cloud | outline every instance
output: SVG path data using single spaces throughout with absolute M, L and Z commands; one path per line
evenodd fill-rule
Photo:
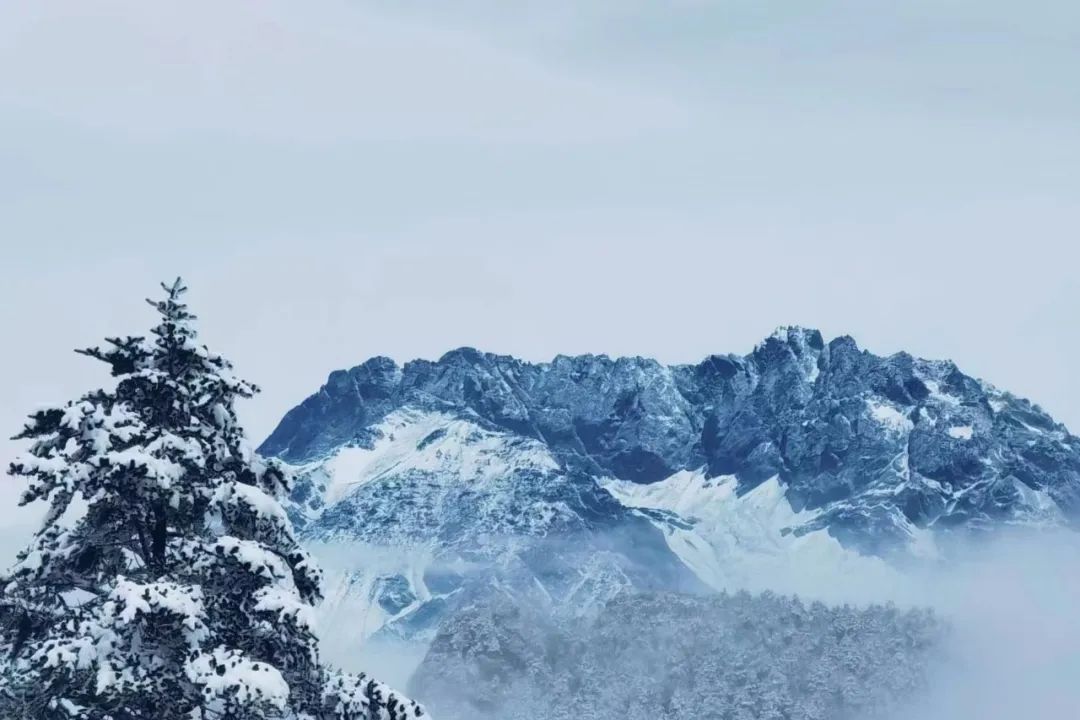
M 136 138 L 163 139 L 179 134 L 220 133 L 253 139 L 322 144 L 375 139 L 480 140 L 487 142 L 596 142 L 680 123 L 680 109 L 672 100 L 605 85 L 504 50 L 465 31 L 404 21 L 369 5 L 327 0 L 304 5 L 277 0 L 257 3 L 208 1 L 145 3 L 128 0 L 107 0 L 90 8 L 74 0 L 45 4 L 9 4 L 0 13 L 0 104 L 11 110 L 43 115 Z
M 931 602 L 953 626 L 941 666 L 934 669 L 930 695 L 903 716 L 915 720 L 949 720 L 966 717 L 988 720 L 1013 720 L 1020 717 L 1043 718 L 1068 717 L 1080 704 L 1080 690 L 1075 681 L 1080 668 L 1080 618 L 1075 609 L 1080 606 L 1080 543 L 1076 534 L 1062 531 L 1038 535 L 1016 534 L 968 548 L 964 561 L 928 576 L 919 591 L 925 601 Z
M 828 335 L 851 333 L 869 350 L 954 358 L 962 369 L 1040 402 L 1074 427 L 1080 425 L 1080 377 L 1073 371 L 1080 346 L 1066 330 L 1077 298 L 1072 230 L 1080 221 L 1080 138 L 1073 68 L 1080 60 L 1067 39 L 1078 6 L 1043 0 L 1025 6 L 968 0 L 786 4 L 731 1 L 535 3 L 524 9 L 486 0 L 387 4 L 360 0 L 176 2 L 0 2 L 0 232 L 8 274 L 0 288 L 0 318 L 10 352 L 0 366 L 0 428 L 17 429 L 23 413 L 41 400 L 69 398 L 101 381 L 92 363 L 72 357 L 69 348 L 149 326 L 140 301 L 163 277 L 186 275 L 208 340 L 267 390 L 241 411 L 257 439 L 336 368 L 382 353 L 406 360 L 467 344 L 537 360 L 575 351 L 651 355 L 668 362 L 693 362 L 712 352 L 744 352 L 779 323 L 818 326 Z

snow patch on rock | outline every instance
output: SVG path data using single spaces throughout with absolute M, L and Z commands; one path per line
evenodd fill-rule
M 877 400 L 871 400 L 866 403 L 872 417 L 889 431 L 902 434 L 909 432 L 913 429 L 913 423 L 909 418 L 893 406 Z
M 949 436 L 955 439 L 967 441 L 972 439 L 974 432 L 973 426 L 954 426 L 949 428 L 948 432 Z
M 736 478 L 729 476 L 709 478 L 701 471 L 682 471 L 658 483 L 643 485 L 613 479 L 603 480 L 602 485 L 625 505 L 650 511 L 649 516 L 663 530 L 672 551 L 705 582 L 717 590 L 776 590 L 829 601 L 862 596 L 872 599 L 883 596 L 902 582 L 902 575 L 879 558 L 865 556 L 845 548 L 824 530 L 800 534 L 792 531 L 813 519 L 815 512 L 795 512 L 786 499 L 784 487 L 775 476 L 740 497 Z

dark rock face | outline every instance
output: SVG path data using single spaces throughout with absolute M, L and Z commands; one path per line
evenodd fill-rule
M 407 578 L 398 574 L 390 576 L 385 576 L 378 579 L 376 584 L 377 602 L 389 615 L 396 615 L 416 601 L 416 597 Z
M 1048 518 L 1072 523 L 1080 510 L 1080 441 L 1037 407 L 965 375 L 951 362 L 920 360 L 904 353 L 883 358 L 859 349 L 850 337 L 826 341 L 814 330 L 785 327 L 744 356 L 711 356 L 697 365 L 665 366 L 645 358 L 563 357 L 539 365 L 468 349 L 453 350 L 437 361 L 413 361 L 400 368 L 388 358 L 375 358 L 349 370 L 333 372 L 322 389 L 289 412 L 259 451 L 297 464 L 316 460 L 343 446 L 368 444 L 373 425 L 402 406 L 446 412 L 544 444 L 567 472 L 650 484 L 681 470 L 705 468 L 710 476 L 735 475 L 742 493 L 778 475 L 794 508 L 821 511 L 800 532 L 824 528 L 845 543 L 870 552 L 882 552 L 918 528 L 982 528 L 1007 520 Z

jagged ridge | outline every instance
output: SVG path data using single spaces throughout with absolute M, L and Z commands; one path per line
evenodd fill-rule
M 791 530 L 800 534 L 823 528 L 848 545 L 867 552 L 885 552 L 923 528 L 986 528 L 1002 522 L 1073 521 L 1080 506 L 1080 442 L 1035 405 L 967 376 L 951 362 L 922 360 L 903 353 L 884 358 L 859 349 L 849 336 L 825 343 L 819 331 L 783 327 L 745 356 L 714 355 L 695 365 L 663 366 L 654 360 L 588 355 L 535 364 L 465 348 L 449 352 L 436 362 L 417 360 L 400 367 L 388 358 L 375 358 L 349 370 L 333 372 L 323 388 L 289 413 L 259 450 L 297 464 L 314 462 L 350 445 L 369 446 L 377 437 L 376 425 L 397 409 L 412 408 L 467 418 L 482 427 L 536 441 L 547 449 L 566 473 L 642 483 L 657 482 L 680 471 L 703 469 L 707 477 L 735 475 L 740 495 L 777 475 L 794 510 L 812 510 L 812 521 Z

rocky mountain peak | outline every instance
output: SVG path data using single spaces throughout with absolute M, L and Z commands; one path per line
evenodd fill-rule
M 643 357 L 559 356 L 547 363 L 531 363 L 470 348 L 453 349 L 436 361 L 417 360 L 400 367 L 388 358 L 376 357 L 354 368 L 332 373 L 323 388 L 289 413 L 259 450 L 295 463 L 312 462 L 342 447 L 370 445 L 373 427 L 395 410 L 407 408 L 450 413 L 491 429 L 540 442 L 568 471 L 644 484 L 658 482 L 680 471 L 702 470 L 708 477 L 735 476 L 743 493 L 775 475 L 781 482 L 793 507 L 816 511 L 814 522 L 798 531 L 826 528 L 844 541 L 875 551 L 924 528 L 985 525 L 1053 508 L 1069 518 L 1075 516 L 1080 482 L 1080 442 L 1036 407 L 964 374 L 952 362 L 923 360 L 902 352 L 885 358 L 861 349 L 846 335 L 826 343 L 819 330 L 782 326 L 746 355 L 713 355 L 696 364 L 667 366 Z
M 1080 511 L 1080 441 L 1034 405 L 966 375 L 951 362 L 923 360 L 902 352 L 884 358 L 859 348 L 850 336 L 826 341 L 816 329 L 782 327 L 745 355 L 716 354 L 694 364 L 667 366 L 647 357 L 561 356 L 542 364 L 460 347 L 437 359 L 398 364 L 382 356 L 331 374 L 323 388 L 289 412 L 259 450 L 298 466 L 299 479 L 290 512 L 306 540 L 348 559 L 333 581 L 328 613 L 360 635 L 430 640 L 446 613 L 492 594 L 566 613 L 589 612 L 628 592 L 750 587 L 766 578 L 798 577 L 807 563 L 840 581 L 855 568 L 887 582 L 893 558 L 937 555 L 943 538 L 1019 525 L 1075 525 Z

